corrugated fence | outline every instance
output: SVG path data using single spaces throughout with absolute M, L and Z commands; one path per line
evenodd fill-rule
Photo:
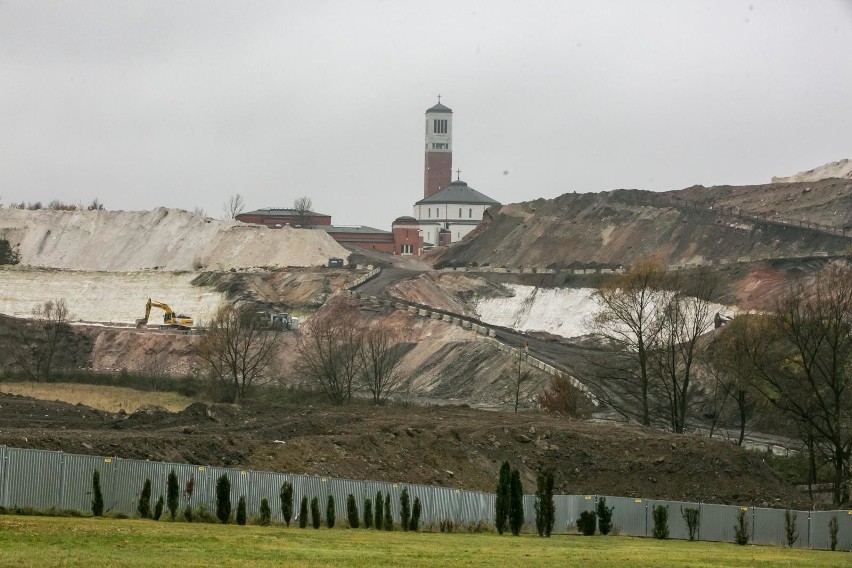
M 248 516 L 258 516 L 261 498 L 268 499 L 275 521 L 283 522 L 279 494 L 285 480 L 294 486 L 294 517 L 297 517 L 302 497 L 318 497 L 323 513 L 328 495 L 334 495 L 337 517 L 345 518 L 346 499 L 350 493 L 355 497 L 362 518 L 365 499 L 375 500 L 377 493 L 390 496 L 394 518 L 399 522 L 399 501 L 402 490 L 407 486 L 412 504 L 418 496 L 422 505 L 421 526 L 448 520 L 458 525 L 494 522 L 494 494 L 425 485 L 343 479 L 82 455 L 51 451 L 0 447 L 0 506 L 8 508 L 62 509 L 91 510 L 93 472 L 99 471 L 105 510 L 131 515 L 135 514 L 140 494 L 146 478 L 152 482 L 152 502 L 165 495 L 168 475 L 174 469 L 181 489 L 180 511 L 189 505 L 215 511 L 215 484 L 220 475 L 227 474 L 231 484 L 231 499 L 233 503 L 245 495 Z M 670 538 L 688 539 L 688 529 L 680 511 L 687 508 L 697 508 L 701 511 L 697 540 L 733 542 L 735 526 L 740 510 L 746 511 L 751 543 L 781 546 L 787 545 L 784 510 L 605 496 L 608 507 L 614 507 L 613 524 L 615 534 L 652 537 L 654 506 L 668 506 Z M 837 550 L 852 550 L 852 510 L 832 511 L 796 511 L 797 548 L 830 549 L 829 524 L 832 518 L 838 519 Z M 576 520 L 583 511 L 594 510 L 601 495 L 559 495 L 555 497 L 556 511 L 554 533 L 561 534 L 576 532 Z M 526 530 L 535 530 L 534 495 L 523 498 Z M 190 496 L 185 489 L 191 479 L 193 490 Z

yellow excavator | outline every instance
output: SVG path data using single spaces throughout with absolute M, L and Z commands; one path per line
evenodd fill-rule
M 193 327 L 194 322 L 191 316 L 181 314 L 177 314 L 166 304 L 159 302 L 153 301 L 149 298 L 146 305 L 144 318 L 136 319 L 136 327 L 140 328 L 147 325 L 150 313 L 152 307 L 161 308 L 164 312 L 164 318 L 161 328 L 175 328 L 183 330 L 189 330 Z

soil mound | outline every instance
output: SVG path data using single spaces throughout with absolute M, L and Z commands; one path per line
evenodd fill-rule
M 803 182 L 811 182 L 831 178 L 852 179 L 852 160 L 844 159 L 835 162 L 831 162 L 810 170 L 802 172 L 786 177 L 772 177 L 772 183 Z
M 182 210 L 159 208 L 150 211 L 135 212 L 113 211 L 69 211 L 0 209 L 0 237 L 17 246 L 22 266 L 91 271 L 124 271 L 157 270 L 168 271 L 223 270 L 259 267 L 324 266 L 330 257 L 348 257 L 348 252 L 322 230 L 285 228 L 274 229 L 232 221 L 207 219 Z

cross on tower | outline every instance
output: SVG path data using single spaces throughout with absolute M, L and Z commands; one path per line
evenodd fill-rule
M 460 179 L 460 174 L 461 170 L 459 169 L 456 170 L 457 176 L 457 181 L 461 180 Z
M 438 94 L 438 101 L 439 105 L 441 101 L 441 96 L 442 95 Z

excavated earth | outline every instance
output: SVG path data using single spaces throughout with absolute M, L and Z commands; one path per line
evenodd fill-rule
M 357 479 L 401 481 L 493 492 L 500 464 L 507 459 L 520 469 L 525 487 L 534 488 L 537 469 L 554 468 L 558 492 L 574 494 L 600 494 L 781 507 L 803 505 L 792 487 L 779 480 L 757 453 L 744 451 L 732 444 L 688 435 L 673 435 L 643 428 L 577 421 L 540 413 L 490 412 L 463 407 L 377 406 L 359 402 L 339 407 L 302 400 L 269 407 L 258 403 L 240 406 L 195 404 L 176 414 L 154 409 L 141 410 L 129 415 L 113 414 L 57 402 L 47 402 L 0 394 L 0 444 L 108 456 L 226 466 Z

